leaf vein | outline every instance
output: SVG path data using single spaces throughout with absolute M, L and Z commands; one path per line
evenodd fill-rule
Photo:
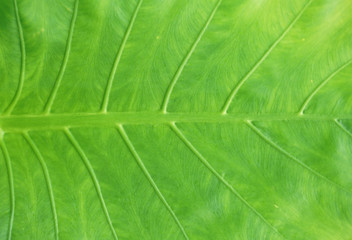
M 228 113 L 227 112 L 233 99 L 236 95 L 239 90 L 242 86 L 257 69 L 266 59 L 270 54 L 276 47 L 292 28 L 301 17 L 305 11 L 313 1 L 314 0 L 309 0 L 306 4 L 301 10 L 298 14 L 288 26 L 285 30 L 280 36 L 270 47 L 258 61 L 251 69 L 240 81 L 233 89 L 225 102 L 225 103 L 221 111 L 223 115 Z
M 307 170 L 312 173 L 316 176 L 324 180 L 334 186 L 346 192 L 351 193 L 352 193 L 349 189 L 347 189 L 343 186 L 331 180 L 318 172 L 310 167 L 294 156 L 288 152 L 276 143 L 273 141 L 267 136 L 249 120 L 247 120 L 246 123 L 253 131 L 270 145 L 277 150 L 282 153 Z
M 337 119 L 335 119 L 334 122 L 346 133 L 351 137 L 352 137 L 352 132 L 351 132 L 347 129 L 345 125 L 344 125 Z
M 56 80 L 53 88 L 50 94 L 46 104 L 44 108 L 44 114 L 49 114 L 51 110 L 53 104 L 62 81 L 66 68 L 69 58 L 71 50 L 72 38 L 73 38 L 74 28 L 77 16 L 78 10 L 79 0 L 76 0 L 75 3 L 73 13 L 70 24 L 70 27 L 67 39 L 66 47 L 63 60 Z
M 352 59 L 351 59 L 345 63 L 334 71 L 323 81 L 318 85 L 306 99 L 299 111 L 299 115 L 303 115 L 304 113 L 304 111 L 314 96 L 318 93 L 320 89 L 324 86 L 333 78 L 340 72 L 352 63 Z
M 14 183 L 14 179 L 13 175 L 12 166 L 9 154 L 3 138 L 3 133 L 0 134 L 2 134 L 0 137 L 0 146 L 2 150 L 4 157 L 7 169 L 9 183 L 10 193 L 10 200 L 11 204 L 10 209 L 10 213 L 9 222 L 7 239 L 10 240 L 11 240 L 12 236 L 12 232 L 14 219 L 15 205 L 15 196 Z
M 101 112 L 106 113 L 112 88 L 113 83 L 117 68 L 123 53 L 126 44 L 133 27 L 135 21 L 142 4 L 143 0 L 139 0 L 139 1 L 135 9 L 127 29 L 117 54 L 109 77 L 104 96 L 103 101 L 101 108 Z
M 186 232 L 185 231 L 183 226 L 176 215 L 172 208 L 170 206 L 158 187 L 147 169 L 135 148 L 133 144 L 129 138 L 122 125 L 121 124 L 117 124 L 117 129 L 125 143 L 134 157 L 137 162 L 137 163 L 152 186 L 154 190 L 162 202 L 169 212 L 180 229 L 183 235 L 187 240 L 189 239 Z
M 23 132 L 23 135 L 37 157 L 41 165 L 43 171 L 47 186 L 50 199 L 51 206 L 53 214 L 55 231 L 55 239 L 58 240 L 59 238 L 59 229 L 58 220 L 54 195 L 53 191 L 52 184 L 48 168 L 42 155 L 35 143 L 28 133 L 29 132 Z
M 344 119 L 342 120 L 352 119 L 352 115 L 337 115 L 333 116 L 327 115 L 318 115 L 310 114 L 298 115 L 297 113 L 287 114 L 229 114 L 223 115 L 220 113 L 190 113 L 178 112 L 165 114 L 158 112 L 142 113 L 144 112 L 113 112 L 105 114 L 97 113 L 77 113 L 41 115 L 24 115 L 0 116 L 0 127 L 8 132 L 23 132 L 24 130 L 45 129 L 61 129 L 66 126 L 75 127 L 104 126 L 115 126 L 116 123 L 134 125 L 143 124 L 157 124 L 173 122 L 202 122 L 231 123 L 242 122 L 249 119 L 252 121 L 323 121 L 332 121 L 335 119 Z
M 187 54 L 179 66 L 168 88 L 164 99 L 161 107 L 161 111 L 165 113 L 167 112 L 167 108 L 171 95 L 176 84 L 178 80 L 181 75 L 184 68 L 191 56 L 195 50 L 202 37 L 207 29 L 215 14 L 222 1 L 223 0 L 219 0 L 212 11 L 206 22 L 195 41 Z
M 21 96 L 24 84 L 25 78 L 25 73 L 26 55 L 25 44 L 23 30 L 20 18 L 17 0 L 13 0 L 15 12 L 16 20 L 19 36 L 20 43 L 21 57 L 20 76 L 19 81 L 16 92 L 12 100 L 4 112 L 4 115 L 10 115 L 17 103 Z
M 99 182 L 92 166 L 88 158 L 78 142 L 74 136 L 68 128 L 65 128 L 64 131 L 67 137 L 70 141 L 71 143 L 79 154 L 85 165 L 90 175 L 93 182 L 100 201 L 105 215 L 115 240 L 118 240 L 118 238 L 113 225 L 107 208 L 102 194 Z
M 236 190 L 234 188 L 224 177 L 220 175 L 206 159 L 193 145 L 186 137 L 176 125 L 173 121 L 170 125 L 171 128 L 175 133 L 184 143 L 198 158 L 210 172 L 216 176 L 239 200 L 246 206 L 258 217 L 268 226 L 276 233 L 281 237 L 285 239 L 285 238 L 278 230 L 278 229 L 268 222 L 268 220 L 260 213 Z

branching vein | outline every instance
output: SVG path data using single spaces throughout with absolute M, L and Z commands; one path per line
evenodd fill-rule
M 11 200 L 10 207 L 10 215 L 9 222 L 7 239 L 10 240 L 11 240 L 12 236 L 12 232 L 14 219 L 15 205 L 15 196 L 14 183 L 14 179 L 13 175 L 12 166 L 9 154 L 3 138 L 3 133 L 0 134 L 2 134 L 0 137 L 0 146 L 2 150 L 5 160 L 9 182 L 10 194 L 10 202 Z
M 319 84 L 307 98 L 301 107 L 298 114 L 303 115 L 304 111 L 312 99 L 320 90 L 323 86 L 324 86 L 333 78 L 344 69 L 352 63 L 352 59 L 351 59 L 344 64 L 338 68 L 332 73 L 323 81 Z
M 182 233 L 187 240 L 189 239 L 184 229 L 184 228 L 176 215 L 161 192 L 150 174 L 139 155 L 135 148 L 121 124 L 117 124 L 117 128 L 122 138 L 137 162 L 137 163 L 141 169 L 152 186 L 156 193 L 160 199 L 172 216 L 174 220 L 180 229 Z
M 233 99 L 235 97 L 239 90 L 242 86 L 250 77 L 265 60 L 276 47 L 292 28 L 301 17 L 305 11 L 312 2 L 314 0 L 310 0 L 302 9 L 298 14 L 288 26 L 286 29 L 280 36 L 271 46 L 259 60 L 252 68 L 239 82 L 234 88 L 231 92 L 226 101 L 221 111 L 223 113 L 221 114 L 226 114 Z
M 55 84 L 50 94 L 46 104 L 44 108 L 44 114 L 49 114 L 51 110 L 51 108 L 56 97 L 57 93 L 62 81 L 66 68 L 71 50 L 72 38 L 73 38 L 74 28 L 77 16 L 78 10 L 79 0 L 76 0 L 75 3 L 73 13 L 71 20 L 69 32 L 67 39 L 66 47 L 63 60 L 60 68 L 59 73 L 55 82 Z
M 216 176 L 232 193 L 256 215 L 268 226 L 275 232 L 283 238 L 285 237 L 270 223 L 266 220 L 266 218 L 253 207 L 247 200 L 243 198 L 241 194 L 236 190 L 233 187 L 221 174 L 216 171 L 213 167 L 206 159 L 193 145 L 186 137 L 176 125 L 173 121 L 170 125 L 172 127 L 171 128 L 175 133 L 184 143 L 199 159 L 208 169 L 208 170 Z
M 347 129 L 345 125 L 344 125 L 337 119 L 335 119 L 334 122 L 346 133 L 350 136 L 352 137 L 352 132 Z
M 107 219 L 108 223 L 113 234 L 115 240 L 118 240 L 118 238 L 113 225 L 107 208 L 101 191 L 100 185 L 93 168 L 88 158 L 74 136 L 68 128 L 65 128 L 64 131 L 67 137 L 75 148 L 81 157 L 91 177 L 98 195 L 105 215 Z
M 212 20 L 216 12 L 222 1 L 223 0 L 219 0 L 215 6 L 209 17 L 192 46 L 191 48 L 181 63 L 174 76 L 168 88 L 164 99 L 161 108 L 161 112 L 166 113 L 167 111 L 167 106 L 169 102 L 172 92 L 185 66 L 196 48 L 201 39 L 210 23 Z
M 267 136 L 249 120 L 245 122 L 247 123 L 247 125 L 259 136 L 266 141 L 266 142 L 277 150 L 285 155 L 313 174 L 329 183 L 342 190 L 349 193 L 352 193 L 350 190 L 331 180 L 313 169 L 291 154 L 284 149 L 276 143 L 273 141 Z
M 27 132 L 24 132 L 23 135 L 37 157 L 41 165 L 43 171 L 47 186 L 49 194 L 54 220 L 55 234 L 55 239 L 58 240 L 59 238 L 59 234 L 58 219 L 56 210 L 55 201 L 52 185 L 50 175 L 47 166 L 43 157 L 35 143 Z
M 5 115 L 10 115 L 17 103 L 22 93 L 24 83 L 25 79 L 25 75 L 26 55 L 25 44 L 23 30 L 20 18 L 17 0 L 13 0 L 17 25 L 18 29 L 20 43 L 21 57 L 20 76 L 18 86 L 15 94 L 12 100 L 9 105 L 4 112 Z
M 109 101 L 111 91 L 113 83 L 117 68 L 124 50 L 125 46 L 130 34 L 137 16 L 143 1 L 144 0 L 139 0 L 139 1 L 135 9 L 127 29 L 117 54 L 109 77 L 104 96 L 103 101 L 101 108 L 101 112 L 106 113 Z

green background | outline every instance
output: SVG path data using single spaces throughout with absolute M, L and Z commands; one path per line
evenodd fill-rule
M 352 2 L 348 0 L 63 0 L 0 0 L 0 239 L 137 239 L 259 240 L 264 239 L 315 240 L 352 240 Z

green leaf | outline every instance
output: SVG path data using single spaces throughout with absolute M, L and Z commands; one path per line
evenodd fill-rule
M 0 239 L 137 239 L 257 240 L 262 239 L 350 240 L 352 234 L 352 2 L 348 0 L 123 0 L 2 0 L 0 8 Z

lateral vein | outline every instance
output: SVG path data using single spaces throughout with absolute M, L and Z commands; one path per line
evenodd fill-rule
M 106 88 L 102 104 L 101 111 L 102 112 L 106 114 L 109 101 L 111 91 L 113 83 L 117 68 L 124 50 L 125 46 L 133 27 L 135 21 L 142 4 L 143 0 L 139 0 L 139 1 L 135 9 L 127 29 L 117 54 L 110 74 Z
M 167 111 L 167 106 L 169 102 L 170 98 L 171 95 L 176 84 L 178 80 L 181 75 L 184 68 L 190 58 L 197 46 L 205 32 L 213 18 L 216 12 L 222 1 L 223 0 L 219 0 L 215 6 L 209 17 L 206 22 L 195 41 L 187 54 L 179 66 L 168 88 L 164 99 L 161 107 L 161 111 L 164 113 L 168 112 Z
M 303 115 L 304 111 L 312 99 L 320 90 L 323 86 L 324 86 L 339 73 L 348 66 L 352 63 L 352 59 L 351 59 L 345 63 L 338 68 L 334 71 L 323 81 L 317 86 L 307 98 L 301 107 L 299 111 L 299 115 Z
M 349 193 L 352 193 L 349 189 L 347 189 L 341 185 L 331 180 L 318 172 L 310 167 L 294 156 L 288 152 L 276 143 L 273 141 L 267 136 L 249 120 L 245 122 L 253 131 L 270 145 L 274 148 L 288 157 L 310 172 L 329 183 L 342 190 Z
M 12 232 L 14 219 L 15 205 L 15 199 L 14 180 L 12 166 L 9 154 L 5 143 L 3 137 L 3 132 L 1 137 L 0 135 L 0 146 L 2 150 L 4 157 L 7 169 L 9 183 L 10 193 L 10 202 L 11 202 L 9 222 L 7 239 L 10 240 L 11 240 L 12 236 Z
M 73 38 L 74 28 L 77 16 L 78 10 L 79 0 L 76 0 L 75 3 L 73 13 L 70 24 L 70 27 L 67 39 L 66 47 L 63 60 L 60 68 L 59 73 L 55 82 L 55 84 L 50 94 L 46 104 L 44 108 L 44 114 L 49 114 L 51 110 L 51 108 L 53 104 L 60 86 L 64 75 L 69 58 L 71 50 L 72 38 Z
M 351 132 L 347 129 L 345 125 L 344 125 L 337 119 L 335 119 L 334 122 L 346 133 L 351 137 L 352 137 L 352 132 Z
M 171 215 L 181 231 L 186 240 L 188 240 L 189 239 L 187 234 L 184 229 L 183 225 L 181 223 L 173 210 L 168 203 L 150 174 L 139 155 L 130 139 L 129 138 L 122 125 L 123 124 L 117 124 L 117 129 L 125 143 L 134 157 L 137 163 L 141 169 L 151 185 L 158 196 Z
M 309 0 L 306 4 L 301 10 L 298 14 L 288 26 L 285 30 L 280 36 L 270 47 L 258 61 L 252 68 L 240 81 L 233 89 L 225 102 L 225 103 L 221 111 L 223 115 L 224 114 L 227 114 L 228 109 L 231 104 L 234 97 L 235 97 L 239 90 L 242 86 L 250 77 L 265 60 L 287 34 L 301 17 L 305 11 L 313 1 L 314 0 Z
M 107 208 L 102 194 L 100 185 L 94 170 L 88 158 L 78 142 L 74 136 L 68 128 L 64 128 L 64 131 L 67 137 L 70 141 L 71 143 L 79 154 L 85 165 L 90 175 L 93 182 L 104 212 L 110 228 L 113 234 L 115 240 L 118 240 L 118 238 L 113 225 Z
M 50 174 L 44 159 L 40 151 L 33 140 L 28 133 L 29 132 L 23 132 L 23 135 L 37 157 L 41 165 L 43 171 L 47 186 L 49 195 L 54 219 L 55 235 L 55 239 L 58 240 L 59 238 L 59 232 L 58 219 L 57 214 L 55 201 Z
M 12 100 L 4 112 L 5 115 L 10 115 L 17 103 L 22 93 L 23 88 L 25 79 L 25 75 L 26 55 L 25 44 L 23 30 L 20 18 L 17 0 L 13 0 L 15 12 L 16 20 L 17 25 L 18 29 L 20 43 L 21 57 L 20 76 L 19 81 L 16 92 Z
M 272 224 L 267 221 L 265 217 L 261 214 L 236 190 L 233 187 L 223 176 L 217 172 L 214 168 L 206 159 L 193 145 L 186 137 L 176 125 L 173 121 L 170 125 L 171 128 L 175 133 L 184 143 L 198 158 L 209 171 L 217 177 L 220 182 L 224 184 L 234 195 L 258 217 L 268 226 L 276 233 L 281 237 L 285 239 L 285 238 Z

